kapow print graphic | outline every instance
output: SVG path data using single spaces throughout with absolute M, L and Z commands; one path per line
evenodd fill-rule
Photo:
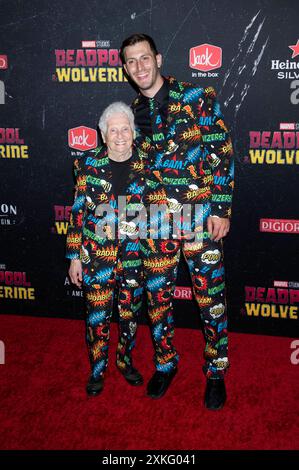
M 163 285 L 165 285 L 167 280 L 165 276 L 160 276 L 154 279 L 147 280 L 147 288 L 150 292 L 154 292 L 159 290 Z
M 93 344 L 92 349 L 92 355 L 94 360 L 100 359 L 103 355 L 103 350 L 106 344 L 105 341 L 101 340 L 100 340 Z
M 93 377 L 96 379 L 100 377 L 105 370 L 107 365 L 105 360 L 103 360 L 95 364 L 93 370 Z
M 201 149 L 197 147 L 192 147 L 194 148 L 189 149 L 186 154 L 186 161 L 191 163 L 195 163 L 200 157 L 201 153 Z
M 98 325 L 95 330 L 97 338 L 98 337 L 105 337 L 109 336 L 109 329 L 107 325 Z
M 92 252 L 94 256 L 108 263 L 109 263 L 117 258 L 118 249 L 113 245 L 111 244 L 105 247 L 99 248 L 95 242 L 93 242 L 92 245 Z
M 156 367 L 158 371 L 165 373 L 170 373 L 173 368 L 173 366 L 171 362 L 163 364 L 158 364 Z
M 223 345 L 227 345 L 228 341 L 228 339 L 229 338 L 225 337 L 223 338 L 217 342 L 215 346 L 217 349 L 221 346 Z
M 107 268 L 97 272 L 97 274 L 93 277 L 94 283 L 106 284 L 107 282 L 110 278 L 113 271 L 113 269 L 111 268 Z
M 153 330 L 153 335 L 155 340 L 160 340 L 163 334 L 163 328 L 162 324 L 158 324 Z
M 219 333 L 227 328 L 227 321 L 225 321 L 219 324 L 218 325 L 218 330 L 217 328 L 218 333 Z
M 174 240 L 168 240 L 166 241 L 162 241 L 161 244 L 161 249 L 163 253 L 168 254 L 172 253 L 178 249 L 178 242 L 172 241 Z
M 207 280 L 204 276 L 196 275 L 198 276 L 193 276 L 194 285 L 195 289 L 199 291 L 202 290 L 206 290 L 207 288 Z
M 82 207 L 84 207 L 85 200 L 83 195 L 82 195 L 80 196 L 79 196 L 75 199 L 74 204 L 74 208 L 77 213 Z
M 158 292 L 157 297 L 159 303 L 163 303 L 168 302 L 171 297 L 172 293 L 172 288 L 171 288 L 168 290 L 163 289 L 161 292 Z
M 119 295 L 119 302 L 120 304 L 129 306 L 131 302 L 131 294 L 130 290 L 121 290 L 120 294 Z
M 67 235 L 67 242 L 70 252 L 70 259 L 74 259 L 78 256 L 77 254 L 79 250 L 79 253 L 81 248 L 82 242 L 82 235 L 80 231 L 78 232 L 74 230 L 75 231 L 73 231 Z
M 144 260 L 144 264 L 147 269 L 155 273 L 163 272 L 168 269 L 171 268 L 172 265 L 176 264 L 176 259 L 169 259 L 169 257 L 165 257 L 163 258 L 158 258 L 151 260 Z
M 130 193 L 135 195 L 136 194 L 140 194 L 140 196 L 143 192 L 143 187 L 137 184 L 137 183 L 133 183 L 129 185 L 128 189 Z
M 185 104 L 185 103 L 190 104 L 190 103 L 198 101 L 201 98 L 203 98 L 203 90 L 199 88 L 192 88 L 194 89 L 187 90 L 186 93 L 184 93 L 182 102 Z M 191 113 L 191 107 L 189 113 Z
M 94 326 L 99 324 L 105 320 L 106 316 L 106 311 L 95 311 L 89 315 L 88 322 L 89 325 Z

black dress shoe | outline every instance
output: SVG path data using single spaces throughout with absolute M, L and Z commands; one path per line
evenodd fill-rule
M 142 376 L 137 369 L 136 369 L 132 367 L 131 368 L 124 371 L 123 371 L 119 369 L 121 373 L 129 384 L 135 386 L 142 385 L 143 383 L 143 378 Z
M 156 371 L 148 383 L 147 388 L 147 396 L 149 396 L 156 399 L 160 398 L 165 394 L 177 372 L 177 367 L 170 372 L 168 373 L 159 372 L 161 371 Z
M 86 391 L 89 396 L 95 396 L 101 393 L 103 389 L 104 385 L 104 378 L 102 377 L 98 377 L 100 378 L 96 379 L 91 375 L 87 384 Z
M 205 392 L 205 396 L 204 403 L 206 408 L 212 410 L 217 410 L 221 409 L 224 405 L 226 400 L 226 390 L 225 386 L 224 379 L 207 379 L 207 383 Z

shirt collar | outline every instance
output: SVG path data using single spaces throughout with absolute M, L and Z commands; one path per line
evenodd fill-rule
M 154 97 L 157 102 L 161 105 L 167 100 L 168 100 L 169 88 L 167 80 L 163 79 L 164 81 L 162 86 L 159 90 Z
M 165 101 L 168 101 L 169 89 L 169 85 L 168 80 L 166 80 L 163 76 L 163 84 L 161 88 L 159 90 L 154 97 L 154 98 L 158 103 L 159 105 L 163 105 Z M 149 98 L 140 93 L 140 97 L 143 102 L 144 100 L 144 103 L 148 103 Z

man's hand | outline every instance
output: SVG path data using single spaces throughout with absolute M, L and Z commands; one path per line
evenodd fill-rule
M 230 225 L 230 220 L 227 218 L 221 218 L 213 216 L 209 216 L 207 221 L 207 225 L 208 231 L 211 235 L 211 239 L 215 241 L 219 241 L 221 239 L 226 236 L 229 231 Z
M 81 260 L 77 259 L 72 259 L 74 260 L 71 260 L 69 271 L 68 273 L 72 283 L 76 285 L 77 287 L 81 288 L 82 284 L 82 265 Z

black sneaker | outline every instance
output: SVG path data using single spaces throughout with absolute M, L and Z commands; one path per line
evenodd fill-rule
M 104 380 L 103 376 L 100 377 L 96 379 L 91 375 L 88 382 L 86 387 L 86 391 L 89 396 L 95 396 L 101 393 L 103 389 L 104 385 Z
M 177 372 L 177 368 L 174 368 L 171 372 L 167 373 L 156 371 L 148 383 L 147 388 L 147 396 L 149 396 L 156 399 L 160 398 L 165 394 Z
M 226 392 L 225 383 L 223 378 L 217 379 L 213 379 L 209 378 L 211 379 L 207 379 L 207 383 L 205 393 L 204 403 L 206 408 L 212 410 L 217 410 L 221 409 L 224 405 L 226 400 Z
M 137 369 L 136 369 L 132 367 L 123 371 L 120 369 L 119 368 L 120 373 L 124 376 L 125 380 L 131 385 L 135 386 L 142 385 L 143 383 L 143 378 L 142 376 Z

